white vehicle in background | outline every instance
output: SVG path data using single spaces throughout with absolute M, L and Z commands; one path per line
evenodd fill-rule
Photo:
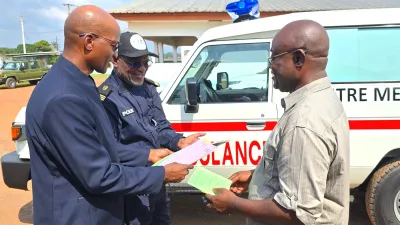
M 159 83 L 160 86 L 158 87 L 157 88 L 158 93 L 161 93 L 164 88 L 166 87 L 173 77 L 175 77 L 179 72 L 183 64 L 179 63 L 153 63 L 149 68 L 146 74 L 146 77 L 155 81 Z
M 219 145 L 215 152 L 198 161 L 196 165 L 202 165 L 215 172 L 227 177 L 236 171 L 253 169 L 262 158 L 262 147 L 282 114 L 281 100 L 286 94 L 272 88 L 272 82 L 267 70 L 271 41 L 278 30 L 291 21 L 303 19 L 310 19 L 318 22 L 327 28 L 330 39 L 330 50 L 327 70 L 335 90 L 342 101 L 349 118 L 351 143 L 350 156 L 350 188 L 365 191 L 366 210 L 373 224 L 400 224 L 400 71 L 398 67 L 400 60 L 398 53 L 400 49 L 400 8 L 394 9 L 370 9 L 296 13 L 235 23 L 210 29 L 203 34 L 190 50 L 185 61 L 160 94 L 165 114 L 175 130 L 188 135 L 198 132 L 206 132 L 208 141 L 231 140 L 225 144 Z M 24 108 L 18 113 L 13 126 L 13 138 L 17 147 L 16 151 L 3 156 L 2 161 L 4 182 L 11 188 L 26 189 L 26 183 L 29 179 L 29 151 L 24 134 Z M 196 192 L 186 183 L 190 175 L 182 183 L 168 186 L 170 192 Z

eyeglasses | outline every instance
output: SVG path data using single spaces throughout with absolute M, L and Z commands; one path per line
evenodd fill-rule
M 150 60 L 149 59 L 142 62 L 131 62 L 126 59 L 122 57 L 119 58 L 121 59 L 127 63 L 127 64 L 133 68 L 136 68 L 137 69 L 142 67 L 143 65 L 146 69 L 147 68 L 151 66 L 153 62 Z
M 271 63 L 273 62 L 280 57 L 284 55 L 293 53 L 299 50 L 303 50 L 305 54 L 306 52 L 307 54 L 307 50 L 303 48 L 295 48 L 293 49 L 292 49 L 288 51 L 281 53 L 280 54 L 269 57 L 268 60 L 269 64 L 273 64 Z
M 84 37 L 89 34 L 90 35 L 95 36 L 93 37 L 103 39 L 109 42 L 113 49 L 113 51 L 116 51 L 118 48 L 120 44 L 120 42 L 116 42 L 114 41 L 99 35 L 91 32 L 87 32 L 79 34 L 79 37 Z

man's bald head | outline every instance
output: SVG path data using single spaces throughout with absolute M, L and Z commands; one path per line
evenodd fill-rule
M 287 50 L 295 48 L 302 48 L 307 49 L 308 54 L 314 57 L 327 57 L 329 50 L 329 38 L 325 28 L 318 23 L 314 21 L 310 20 L 299 20 L 290 23 L 283 27 L 277 34 L 274 38 L 275 45 L 273 47 L 281 48 Z
M 96 6 L 92 5 L 85 5 L 79 7 L 72 11 L 66 20 L 64 26 L 64 33 L 67 45 L 79 39 L 79 34 L 87 32 L 91 32 L 100 35 L 108 35 L 115 33 L 119 34 L 120 30 L 119 26 L 115 19 L 112 15 L 100 8 Z M 64 46 L 68 48 L 70 46 Z
M 119 44 L 120 29 L 118 24 L 111 14 L 96 6 L 92 5 L 84 5 L 73 10 L 66 20 L 64 26 L 64 33 L 65 37 L 63 54 L 83 71 L 88 74 L 95 70 L 101 73 L 105 73 L 109 64 L 112 60 L 112 57 Z
M 314 21 L 308 20 L 300 20 L 289 23 L 285 26 L 275 35 L 271 49 L 272 53 L 270 66 L 273 74 L 274 87 L 284 92 L 292 92 L 316 79 L 326 76 L 325 70 L 328 62 L 329 42 L 329 38 L 327 32 L 321 25 Z

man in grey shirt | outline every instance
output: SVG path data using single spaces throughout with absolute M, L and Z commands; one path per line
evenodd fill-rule
M 303 20 L 290 23 L 280 30 L 273 40 L 269 62 L 273 74 L 274 88 L 291 93 L 280 102 L 285 111 L 281 118 L 269 137 L 263 151 L 263 156 L 255 170 L 235 173 L 230 178 L 233 182 L 231 191 L 224 189 L 215 189 L 216 195 L 205 195 L 211 203 L 207 206 L 219 212 L 238 211 L 246 215 L 248 225 L 269 224 L 328 224 L 347 225 L 349 220 L 349 134 L 348 119 L 341 103 L 333 88 L 325 70 L 328 62 L 329 38 L 325 29 L 318 23 L 308 20 Z M 249 199 L 244 199 L 234 195 L 242 193 L 249 190 Z

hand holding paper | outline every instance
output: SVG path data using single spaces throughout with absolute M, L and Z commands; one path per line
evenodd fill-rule
M 161 148 L 163 149 L 150 149 L 150 152 L 148 160 L 150 162 L 155 163 L 159 161 L 169 155 L 173 154 L 173 152 L 166 148 Z
M 194 170 L 194 171 L 189 180 L 188 179 L 188 184 L 198 189 L 204 193 L 212 195 L 214 195 L 213 189 L 216 188 L 224 188 L 229 189 L 231 185 L 232 181 L 203 167 L 201 167 L 197 166 Z
M 194 134 L 193 134 L 185 138 L 180 139 L 178 143 L 178 147 L 181 149 L 182 149 L 188 146 L 193 144 L 194 143 L 200 139 L 198 138 L 207 135 L 204 133 L 196 133 Z
M 164 158 L 153 165 L 154 166 L 162 166 L 175 162 L 183 164 L 192 164 L 204 157 L 213 152 L 216 148 L 217 147 L 212 144 L 208 144 L 201 140 L 198 140 L 193 144 L 184 148 L 181 150 Z
M 205 193 L 206 203 L 208 208 L 212 208 L 218 212 L 223 213 L 228 213 L 233 204 L 234 200 L 238 198 L 233 192 L 229 191 L 231 186 L 232 182 L 231 180 L 213 172 L 203 167 L 197 166 L 194 171 L 187 183 Z
M 234 173 L 229 179 L 232 180 L 232 184 L 230 190 L 235 193 L 239 195 L 248 190 L 249 184 L 250 183 L 253 172 L 252 170 L 247 170 L 249 171 L 242 171 Z
M 189 171 L 189 169 L 193 169 L 193 165 L 188 165 L 176 163 L 172 163 L 164 166 L 165 170 L 165 175 L 164 182 L 167 183 L 177 183 L 182 181 L 188 175 Z
M 206 194 L 205 197 L 211 203 L 207 204 L 207 208 L 211 208 L 220 213 L 229 213 L 234 206 L 235 201 L 240 197 L 237 196 L 232 192 L 225 188 L 216 188 L 212 191 L 214 191 L 215 195 Z

